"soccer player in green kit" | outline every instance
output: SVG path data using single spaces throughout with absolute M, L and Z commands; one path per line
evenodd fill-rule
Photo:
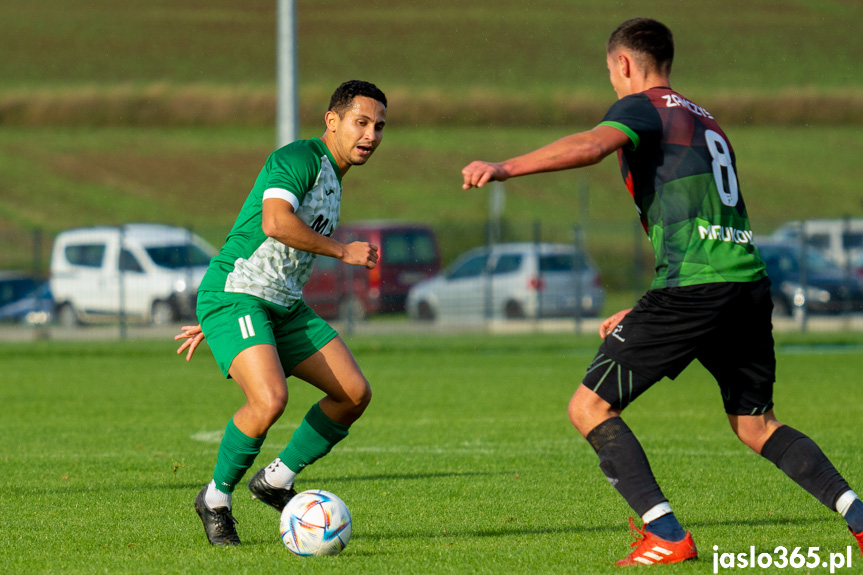
M 602 346 L 569 404 L 570 420 L 596 451 L 604 475 L 643 520 L 644 529 L 631 528 L 642 536 L 629 556 L 617 562 L 620 566 L 674 563 L 698 557 L 692 535 L 682 528 L 654 477 L 642 447 L 620 414 L 642 393 L 665 376 L 674 378 L 695 358 L 717 379 L 730 425 L 742 442 L 767 459 L 829 508 L 841 512 L 863 551 L 863 504 L 812 439 L 775 419 L 772 397 L 775 372 L 769 280 L 755 245 L 738 182 L 734 150 L 711 114 L 669 87 L 674 48 L 671 30 L 655 20 L 639 18 L 622 23 L 607 42 L 607 64 L 612 85 L 619 98 L 596 128 L 561 139 L 527 154 L 501 162 L 473 162 L 462 170 L 464 189 L 527 174 L 590 166 L 617 151 L 623 176 L 656 254 L 656 275 L 650 289 L 632 309 L 619 312 L 601 323 Z
M 336 332 L 302 302 L 302 291 L 317 255 L 331 256 L 351 265 L 373 269 L 378 259 L 378 248 L 363 241 L 343 244 L 330 238 L 339 221 L 343 177 L 352 166 L 365 164 L 381 142 L 386 118 L 387 97 L 369 82 L 348 81 L 335 90 L 324 118 L 325 130 L 323 137 L 297 141 L 273 152 L 266 161 L 221 251 L 212 261 L 199 288 L 197 314 L 201 325 L 185 327 L 175 339 L 184 341 L 177 353 L 187 350 L 187 361 L 205 336 L 220 369 L 240 386 L 247 400 L 228 423 L 220 447 L 212 481 L 198 495 L 194 503 L 211 545 L 234 545 L 240 543 L 232 513 L 232 492 L 260 451 L 268 430 L 281 417 L 288 399 L 286 376 L 295 376 L 324 391 L 325 397 L 312 406 L 278 458 L 256 473 L 248 483 L 254 497 L 280 511 L 295 494 L 293 480 L 301 470 L 329 452 L 335 444 L 347 436 L 350 425 L 363 413 L 371 398 L 370 387 L 353 356 Z

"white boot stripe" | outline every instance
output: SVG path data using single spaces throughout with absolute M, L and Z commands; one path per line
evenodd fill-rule
M 649 560 L 642 557 L 635 557 L 634 560 L 646 565 L 651 565 L 654 563 L 653 562 Z
M 673 552 L 664 548 L 657 546 L 656 546 L 651 550 L 661 553 L 665 555 L 671 555 Z
M 660 555 L 649 551 L 645 553 L 644 552 L 644 556 L 654 560 L 657 561 L 661 560 L 663 557 Z

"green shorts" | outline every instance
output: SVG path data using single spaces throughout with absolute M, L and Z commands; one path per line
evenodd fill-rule
M 270 344 L 275 346 L 284 370 L 287 376 L 301 362 L 311 356 L 339 334 L 301 300 L 288 308 L 269 302 L 254 296 L 240 293 L 200 291 L 197 300 L 197 315 L 208 343 L 220 369 L 225 376 L 229 377 L 229 369 L 235 357 L 242 351 L 254 345 Z

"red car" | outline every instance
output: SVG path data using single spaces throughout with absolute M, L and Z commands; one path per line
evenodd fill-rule
M 343 225 L 336 229 L 333 237 L 341 242 L 366 241 L 379 247 L 379 258 L 377 266 L 372 270 L 346 265 L 332 258 L 318 256 L 310 279 L 303 290 L 304 301 L 322 317 L 330 319 L 351 317 L 357 319 L 380 313 L 404 312 L 408 292 L 413 285 L 438 273 L 441 266 L 439 250 L 435 233 L 428 225 L 385 221 L 369 221 Z

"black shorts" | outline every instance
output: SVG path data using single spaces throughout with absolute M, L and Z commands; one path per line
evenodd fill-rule
M 674 378 L 696 358 L 714 376 L 720 388 L 726 413 L 738 415 L 753 415 L 771 410 L 775 367 L 774 343 L 772 335 L 772 304 L 769 279 L 749 283 L 717 283 L 649 290 L 612 333 L 605 338 L 582 383 L 617 408 L 622 409 L 663 377 Z

